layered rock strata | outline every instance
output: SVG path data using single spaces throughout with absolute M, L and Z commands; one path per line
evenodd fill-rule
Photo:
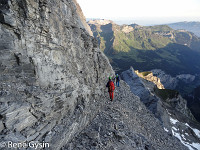
M 15 1 L 11 0 L 4 0 L 0 2 L 0 100 L 0 121 L 1 141 L 4 142 L 8 141 L 17 142 L 44 141 L 50 143 L 51 149 L 59 149 L 73 137 L 77 133 L 83 129 L 95 115 L 101 107 L 104 100 L 105 90 L 104 86 L 106 82 L 107 77 L 113 73 L 112 69 L 107 59 L 98 47 L 97 41 L 91 37 L 85 28 L 86 23 L 82 14 L 77 7 L 77 2 L 73 0 L 53 0 L 49 1 L 45 0 L 19 0 Z

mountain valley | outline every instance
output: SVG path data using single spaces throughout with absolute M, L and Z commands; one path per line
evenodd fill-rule
M 149 26 L 149 27 L 137 25 L 138 24 L 124 25 L 120 26 L 111 21 L 107 20 L 96 20 L 92 21 L 87 22 L 91 28 L 93 35 L 97 38 L 100 45 L 100 49 L 107 55 L 111 63 L 115 70 L 119 73 L 128 69 L 132 65 L 136 70 L 145 71 L 156 69 L 160 69 L 173 76 L 180 74 L 196 74 L 200 73 L 200 39 L 192 33 L 188 32 L 184 30 L 174 30 L 167 25 Z

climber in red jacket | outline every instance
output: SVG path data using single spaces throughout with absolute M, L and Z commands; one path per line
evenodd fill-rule
M 111 101 L 113 101 L 114 97 L 114 92 L 115 88 L 114 83 L 111 79 L 111 77 L 109 77 L 109 80 L 106 86 L 107 88 L 108 86 L 108 90 L 110 97 Z

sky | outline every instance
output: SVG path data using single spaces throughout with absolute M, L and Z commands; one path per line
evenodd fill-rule
M 183 21 L 200 21 L 200 0 L 77 0 L 81 7 L 84 14 L 86 18 L 94 18 L 107 19 L 119 21 L 126 21 L 137 21 L 134 23 L 141 22 L 141 24 L 154 24 Z

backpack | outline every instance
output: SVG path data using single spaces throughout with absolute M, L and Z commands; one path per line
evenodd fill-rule
M 118 75 L 116 78 L 116 81 L 119 81 L 120 79 Z

